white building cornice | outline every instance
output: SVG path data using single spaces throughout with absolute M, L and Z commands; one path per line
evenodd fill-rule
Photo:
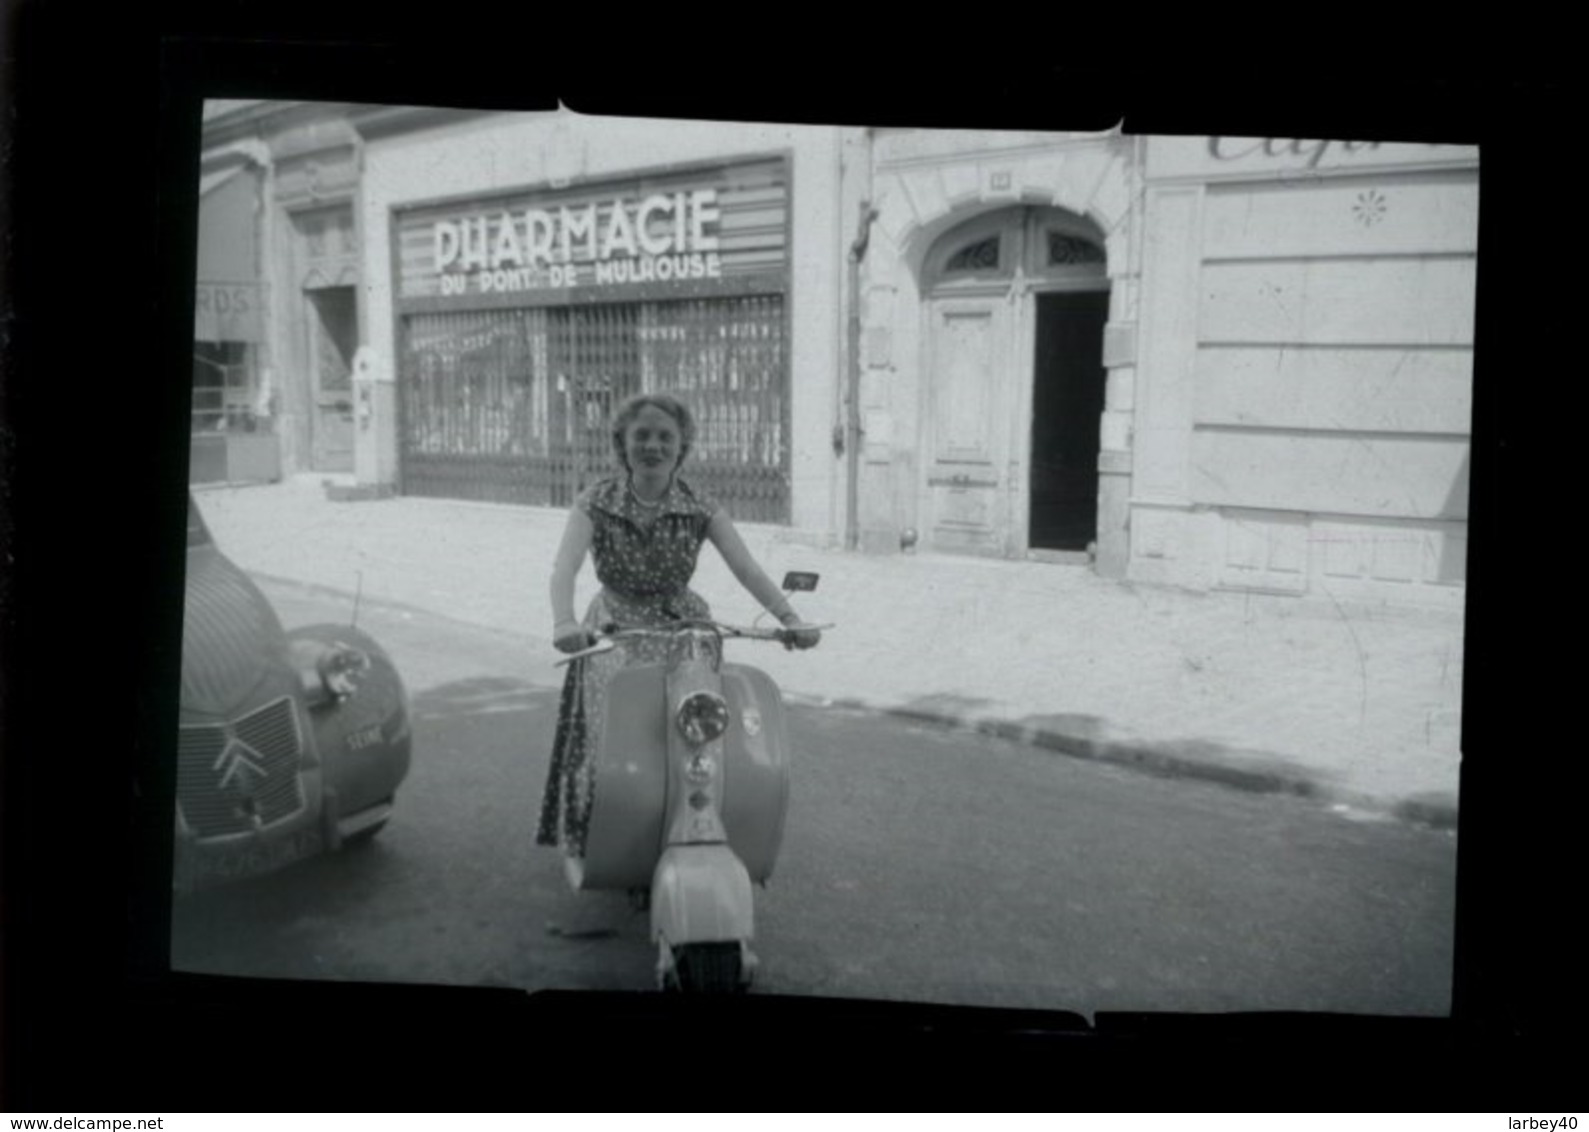
M 348 107 L 347 120 L 355 132 L 366 141 L 429 129 L 450 126 L 498 112 L 493 110 L 443 107 L 373 106 L 362 105 Z
M 1115 130 L 1093 133 L 1068 132 L 924 131 L 878 135 L 875 145 L 875 163 L 878 170 L 904 170 L 927 166 L 972 165 L 990 158 L 1016 159 L 1068 149 L 1106 147 L 1117 144 L 1124 135 Z
M 306 125 L 346 117 L 361 105 L 343 102 L 319 102 L 295 100 L 213 100 L 206 103 L 202 131 L 203 146 L 206 151 L 249 138 L 269 139 Z

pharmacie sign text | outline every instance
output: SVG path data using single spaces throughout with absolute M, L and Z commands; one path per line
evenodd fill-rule
M 534 207 L 475 217 L 436 220 L 432 226 L 433 262 L 440 275 L 441 295 L 499 293 L 562 287 L 596 286 L 718 279 L 722 274 L 718 229 L 721 213 L 716 189 L 707 188 L 561 206 L 554 209 Z

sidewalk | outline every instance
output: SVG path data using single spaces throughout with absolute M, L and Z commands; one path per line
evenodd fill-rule
M 740 658 L 767 670 L 792 700 L 856 706 L 970 727 L 1061 751 L 1253 788 L 1304 794 L 1344 806 L 1445 825 L 1455 823 L 1463 661 L 1461 616 L 1435 611 L 1345 609 L 1325 600 L 1142 588 L 1101 579 L 1084 567 L 915 553 L 882 557 L 796 545 L 781 528 L 744 526 L 745 540 L 774 579 L 793 568 L 821 574 L 816 593 L 795 595 L 802 617 L 836 625 L 812 653 L 742 644 Z M 318 478 L 303 477 L 272 485 L 198 488 L 194 495 L 221 548 L 243 568 L 261 576 L 350 592 L 362 587 L 362 600 L 407 605 L 527 638 L 524 680 L 555 685 L 548 594 L 551 561 L 565 518 L 559 510 L 412 498 L 334 503 Z M 708 545 L 694 585 L 724 621 L 747 623 L 760 611 Z M 588 564 L 580 576 L 576 603 L 581 609 L 597 587 Z

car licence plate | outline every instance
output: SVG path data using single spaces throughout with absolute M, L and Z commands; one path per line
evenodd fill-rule
M 277 869 L 302 858 L 317 854 L 322 850 L 322 839 L 317 829 L 305 828 L 289 834 L 264 838 L 240 847 L 191 846 L 185 851 L 192 856 L 187 874 L 192 884 L 210 884 L 257 875 Z

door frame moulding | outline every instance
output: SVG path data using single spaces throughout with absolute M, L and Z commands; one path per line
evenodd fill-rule
M 996 506 L 998 553 L 1005 558 L 1036 557 L 1049 562 L 1088 563 L 1093 557 L 1085 552 L 1034 550 L 1030 547 L 1032 425 L 1035 373 L 1036 295 L 1048 293 L 1114 292 L 1108 238 L 1095 219 L 1049 202 L 1005 201 L 945 215 L 951 222 L 922 227 L 917 234 L 930 242 L 912 249 L 920 307 L 918 327 L 920 390 L 916 443 L 919 454 L 914 525 L 926 535 L 933 527 L 934 509 L 931 482 L 934 467 L 936 334 L 941 304 L 962 298 L 1003 299 L 1008 309 L 1001 328 L 1004 373 L 995 377 L 993 412 L 1003 412 L 1007 423 L 1002 450 L 994 455 L 1003 477 Z M 1033 268 L 1039 233 L 1056 230 L 1082 238 L 1098 247 L 1104 260 L 1096 265 Z M 960 249 L 994 234 L 999 236 L 1000 260 L 997 269 L 956 279 L 943 277 L 944 264 Z

